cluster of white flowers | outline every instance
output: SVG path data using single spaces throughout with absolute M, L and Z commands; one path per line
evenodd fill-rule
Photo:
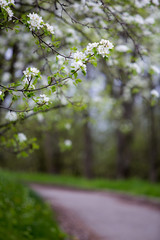
M 76 52 L 75 52 L 73 57 L 74 59 L 71 64 L 71 66 L 75 68 L 76 70 L 80 68 L 82 68 L 86 73 L 86 66 L 85 61 L 87 60 L 86 57 L 86 55 L 82 52 L 78 51 Z
M 53 26 L 52 26 L 47 23 L 44 25 L 47 27 L 47 31 L 51 33 L 52 34 L 54 34 L 54 30 Z
M 14 0 L 0 0 L 0 5 L 3 9 L 4 8 L 11 4 L 14 4 Z
M 9 20 L 11 20 L 13 16 L 13 13 L 9 5 L 12 4 L 14 5 L 14 0 L 0 0 L 0 7 L 2 8 L 7 12 L 9 16 Z
M 48 105 L 49 99 L 50 101 L 49 97 L 48 97 L 44 94 L 40 94 L 40 98 L 38 100 L 39 104 L 47 103 Z
M 0 89 L 0 95 L 2 95 L 2 91 Z
M 87 45 L 85 53 L 88 55 L 89 54 L 94 54 L 93 48 L 94 49 L 96 49 L 99 43 L 95 42 L 94 43 L 90 43 Z
M 29 23 L 29 27 L 32 32 L 33 29 L 34 31 L 36 27 L 38 29 L 42 28 L 44 23 L 42 17 L 37 14 L 33 12 L 34 13 L 31 13 L 27 15 L 29 18 L 29 20 L 27 22 Z
M 117 45 L 115 48 L 116 51 L 121 52 L 128 52 L 130 49 L 129 50 L 128 46 L 124 45 Z
M 22 133 L 19 133 L 17 134 L 19 142 L 23 142 L 27 140 L 27 139 L 26 135 Z
M 153 1 L 149 0 L 135 0 L 135 3 L 136 7 L 141 8 L 142 8 L 150 4 L 151 3 L 155 4 L 157 7 L 159 4 L 159 0 L 151 0 Z
M 155 16 L 153 15 L 146 18 L 143 18 L 141 15 L 137 14 L 132 16 L 130 15 L 126 12 L 125 11 L 122 15 L 122 20 L 125 22 L 129 23 L 133 23 L 133 24 L 135 23 L 141 25 L 146 25 L 151 24 L 151 25 L 155 23 L 155 19 L 154 18 Z
M 101 39 L 101 41 L 99 42 L 89 43 L 86 48 L 84 52 L 82 52 L 78 51 L 74 53 L 73 58 L 74 59 L 71 64 L 71 66 L 75 68 L 76 70 L 80 68 L 86 72 L 86 62 L 89 58 L 90 57 L 89 55 L 93 56 L 96 52 L 99 56 L 100 55 L 103 57 L 108 57 L 109 54 L 111 49 L 113 49 L 114 46 L 113 45 L 109 40 Z
M 75 70 L 78 70 L 80 68 L 86 72 L 86 64 L 84 63 L 80 60 L 78 61 L 73 61 L 71 64 L 71 66 L 75 68 Z
M 159 6 L 160 2 L 159 4 L 159 0 L 152 0 L 152 3 L 158 6 Z
M 5 117 L 6 120 L 11 121 L 16 121 L 17 119 L 18 118 L 16 113 L 12 111 L 11 111 L 7 112 L 7 113 Z
M 35 89 L 35 85 L 34 87 L 33 80 L 31 83 L 31 79 L 32 81 L 34 77 L 37 77 L 41 78 L 40 73 L 40 72 L 37 68 L 33 67 L 28 67 L 30 68 L 26 68 L 25 72 L 24 70 L 23 73 L 25 77 L 25 79 L 24 77 L 22 81 L 25 87 L 26 83 L 28 85 L 30 89 Z
M 30 13 L 26 16 L 30 19 L 27 22 L 29 25 L 30 30 L 32 31 L 36 29 L 38 29 L 38 30 L 44 27 L 46 27 L 48 32 L 51 32 L 49 33 L 54 34 L 54 30 L 53 26 L 49 25 L 48 23 L 44 23 L 44 22 L 41 16 L 40 16 L 36 13 L 32 12 L 34 13 Z
M 65 146 L 69 147 L 72 146 L 72 141 L 68 139 L 67 138 L 64 142 Z
M 78 51 L 75 53 L 74 54 L 74 59 L 78 61 L 81 60 L 82 61 L 86 59 L 86 55 L 82 52 Z
M 75 0 L 73 6 L 74 7 L 74 11 L 77 13 L 82 12 L 87 15 L 88 12 L 92 11 L 94 13 L 99 14 L 103 14 L 103 11 L 101 7 L 101 3 L 100 1 L 86 0 L 81 0 L 81 2 L 80 0 L 78 4 Z
M 158 66 L 153 65 L 152 64 L 150 68 L 155 74 L 160 75 L 160 68 L 156 67 Z
M 136 7 L 141 8 L 142 8 L 149 4 L 150 2 L 150 0 L 135 0 L 135 3 Z
M 97 46 L 97 51 L 99 55 L 102 55 L 102 57 L 107 57 L 109 55 L 111 48 L 112 50 L 114 46 L 113 45 L 109 40 L 102 39 L 99 43 L 98 48 Z
M 38 113 L 37 115 L 37 119 L 39 122 L 43 122 L 44 118 L 43 114 L 42 113 Z
M 69 130 L 71 129 L 71 124 L 70 123 L 66 123 L 65 126 L 66 129 Z
M 38 69 L 34 67 L 28 67 L 30 68 L 26 68 L 25 72 L 24 70 L 23 73 L 27 79 L 28 76 L 29 78 L 32 77 L 36 76 L 40 73 Z
M 150 94 L 154 97 L 157 98 L 159 98 L 160 94 L 159 93 L 156 89 L 152 89 L 154 90 L 151 90 Z
M 99 55 L 103 55 L 101 56 L 103 57 L 107 56 L 106 57 L 109 55 L 111 48 L 112 50 L 114 46 L 113 45 L 109 40 L 101 39 L 101 41 L 99 42 L 89 43 L 86 48 L 85 53 L 85 54 L 89 55 L 87 54 L 92 54 L 90 55 L 94 54 L 94 48 L 95 50 Z

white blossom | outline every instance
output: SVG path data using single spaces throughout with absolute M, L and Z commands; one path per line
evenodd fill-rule
M 4 9 L 8 14 L 9 16 L 9 20 L 11 20 L 13 16 L 13 12 L 10 7 L 9 5 L 12 4 L 14 5 L 14 0 L 7 0 L 9 1 L 4 0 L 0 0 L 0 7 Z
M 129 13 L 125 12 L 122 14 L 122 20 L 128 23 L 132 23 L 134 20 L 133 16 L 129 15 Z
M 99 44 L 98 42 L 93 42 L 95 43 L 89 43 L 86 48 L 85 52 L 87 55 L 90 54 L 94 54 L 93 50 L 95 47 L 96 49 Z
M 106 48 L 111 49 L 114 47 L 113 45 L 109 40 L 101 39 L 100 44 L 101 45 L 105 46 Z
M 86 59 L 86 55 L 82 52 L 78 51 L 74 53 L 74 59 L 78 61 L 79 60 L 85 60 Z
M 15 4 L 14 0 L 8 0 L 8 3 L 11 4 Z
M 142 8 L 149 4 L 150 2 L 150 0 L 135 0 L 135 4 L 138 8 Z
M 123 45 L 118 45 L 114 48 L 119 52 L 126 52 L 130 50 L 128 47 L 129 46 Z
M 7 113 L 5 117 L 6 120 L 11 121 L 16 121 L 17 119 L 18 118 L 16 113 L 12 111 L 11 111 L 7 112 Z
M 159 0 L 152 0 L 152 3 L 158 6 L 159 6 Z
M 40 73 L 38 69 L 34 67 L 28 67 L 30 68 L 26 68 L 25 72 L 24 70 L 23 72 L 26 77 L 27 79 L 27 77 L 31 77 L 36 76 Z
M 155 98 L 159 98 L 160 94 L 159 93 L 156 89 L 152 89 L 154 90 L 150 90 L 152 91 L 150 92 L 152 96 L 157 97 Z
M 43 27 L 44 23 L 42 17 L 38 15 L 39 14 L 32 12 L 34 13 L 31 13 L 27 15 L 29 18 L 29 20 L 27 22 L 29 23 L 29 27 L 31 31 L 37 29 L 35 28 L 39 29 Z
M 69 147 L 72 146 L 72 141 L 68 139 L 67 138 L 64 142 L 65 146 Z
M 51 32 L 49 33 L 54 34 L 54 30 L 53 26 L 49 25 L 51 24 L 45 23 L 44 22 L 41 16 L 40 16 L 36 13 L 32 12 L 34 13 L 31 13 L 27 15 L 29 18 L 30 19 L 26 22 L 29 24 L 29 27 L 31 31 L 37 29 L 35 28 L 40 29 L 46 26 L 48 32 Z
M 47 27 L 47 31 L 48 31 L 52 34 L 54 34 L 54 30 L 53 26 L 52 26 L 47 23 L 44 25 Z
M 15 5 L 13 4 L 15 4 L 14 1 L 15 0 L 7 0 L 9 1 L 4 0 L 0 0 L 0 7 L 4 8 L 11 4 Z
M 86 73 L 86 67 L 85 63 L 84 63 L 80 60 L 78 61 L 72 61 L 71 66 L 72 67 L 74 67 L 76 71 L 77 70 L 80 68 L 82 68 Z
M 84 53 L 79 51 L 75 52 L 74 55 L 73 59 L 74 59 L 71 64 L 71 66 L 75 68 L 76 70 L 80 68 L 84 70 L 86 73 L 86 65 L 85 60 L 86 62 L 89 58 L 90 57 L 86 55 L 94 55 L 94 53 L 93 49 L 95 48 L 95 51 L 100 55 L 103 57 L 107 57 L 109 55 L 110 51 L 113 47 L 113 45 L 109 40 L 101 39 L 101 41 L 99 42 L 89 43 L 86 48 L 84 52 Z
M 65 60 L 65 58 L 64 57 L 59 55 L 58 57 L 57 55 L 57 60 L 59 65 L 60 65 L 64 64 Z
M 66 129 L 69 130 L 71 129 L 71 124 L 70 123 L 66 123 L 65 126 Z
M 8 6 L 8 2 L 5 0 L 0 0 L 0 5 L 3 9 L 4 8 L 7 6 Z
M 0 89 L 0 95 L 2 95 L 2 91 Z
M 145 24 L 154 24 L 155 23 L 155 19 L 153 17 L 149 17 L 145 19 Z
M 84 61 L 86 60 L 86 55 L 82 52 L 78 51 L 74 53 L 73 60 L 71 64 L 71 67 L 74 67 L 76 71 L 77 70 L 80 68 L 84 70 L 86 73 L 86 65 Z
M 61 104 L 66 105 L 68 102 L 65 96 L 61 95 L 60 98 Z
M 133 22 L 137 23 L 138 24 L 143 25 L 145 22 L 144 18 L 140 15 L 139 14 L 135 14 L 137 15 L 133 16 Z
M 101 40 L 100 42 L 89 43 L 86 48 L 85 53 L 88 55 L 89 54 L 93 55 L 91 54 L 95 54 L 94 53 L 93 49 L 95 49 L 99 55 L 102 55 L 102 57 L 109 56 L 107 55 L 111 52 L 109 51 L 113 48 L 113 44 L 108 40 L 102 39 Z
M 40 94 L 39 103 L 41 104 L 45 102 L 46 103 L 48 103 L 50 99 L 49 100 L 49 96 L 48 98 L 45 94 Z
M 18 133 L 17 136 L 18 134 L 18 138 L 19 142 L 23 142 L 27 140 L 27 139 L 26 135 L 22 133 Z
M 13 16 L 13 11 L 9 8 L 11 7 L 8 7 L 4 9 L 7 11 L 7 12 L 9 16 L 10 21 L 11 20 Z
M 108 40 L 106 40 L 102 39 L 99 44 L 97 48 L 97 52 L 101 55 L 103 56 L 101 57 L 105 57 L 106 56 L 107 57 L 110 52 L 110 48 L 111 50 L 113 48 L 113 44 Z
M 158 66 L 152 65 L 151 68 L 152 71 L 153 69 L 154 73 L 156 73 L 158 76 L 160 73 L 160 68 L 156 67 Z
M 106 57 L 105 56 L 107 57 L 110 52 L 111 49 L 113 49 L 113 45 L 109 40 L 101 39 L 101 41 L 99 42 L 89 43 L 86 48 L 85 53 L 88 55 L 89 54 L 93 55 L 91 54 L 95 54 L 94 53 L 93 49 L 95 49 L 99 55 L 102 55 L 102 57 Z
M 38 113 L 37 116 L 37 118 L 39 122 L 43 122 L 44 118 L 43 114 L 42 113 Z

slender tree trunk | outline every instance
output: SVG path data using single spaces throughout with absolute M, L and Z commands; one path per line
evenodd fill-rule
M 123 134 L 120 130 L 117 130 L 117 178 L 128 178 L 130 176 L 130 172 L 131 158 L 131 152 L 130 147 L 132 139 L 132 133 Z
M 156 182 L 157 180 L 157 175 L 158 159 L 158 146 L 157 139 L 156 128 L 155 119 L 154 110 L 155 108 L 151 106 L 150 107 L 150 137 L 149 141 L 150 149 L 150 168 L 149 177 L 152 182 Z
M 131 145 L 133 137 L 133 132 L 131 129 L 129 132 L 125 133 L 118 129 L 116 133 L 117 141 L 117 178 L 128 178 L 130 175 L 130 168 L 132 156 L 131 151 Z M 132 113 L 133 103 L 131 102 L 129 103 L 125 103 L 123 104 L 124 110 L 123 120 L 130 120 L 132 115 Z
M 59 141 L 58 132 L 53 132 L 45 131 L 47 132 L 43 133 L 44 137 L 43 140 L 43 144 L 42 149 L 43 147 L 43 153 L 40 157 L 39 162 L 40 166 L 39 168 L 43 171 L 50 173 L 55 173 L 57 174 L 61 172 L 62 168 L 61 154 L 59 146 Z
M 52 141 L 53 147 L 52 145 L 53 149 L 53 169 L 54 173 L 58 174 L 61 173 L 63 166 L 62 158 L 60 149 L 59 144 L 59 132 L 55 129 L 54 133 L 53 134 L 53 143 Z
M 88 120 L 89 114 L 87 110 L 84 113 L 85 122 L 84 125 L 84 174 L 86 178 L 92 178 L 93 176 L 93 151 L 92 140 L 91 131 Z
M 8 71 L 11 75 L 10 83 L 14 82 L 15 80 L 15 75 L 14 77 L 15 69 L 15 64 L 17 60 L 18 52 L 19 52 L 18 45 L 16 42 L 13 46 L 13 53 L 11 61 L 10 59 L 10 64 L 8 70 Z M 2 156 L 4 155 L 0 153 L 0 165 L 1 167 L 5 167 L 6 163 L 5 165 L 5 156 Z M 6 65 L 6 63 L 2 57 L 0 60 L 0 69 L 3 69 L 4 65 L 5 63 Z M 4 99 L 8 96 L 8 91 L 5 91 L 4 94 Z M 1 117 L 2 113 L 2 109 L 0 107 L 0 120 L 2 116 Z M 0 99 L 0 105 L 2 105 L 4 100 L 2 101 L 2 99 Z
M 53 173 L 53 153 L 52 138 L 52 134 L 51 136 L 50 131 L 49 133 L 48 131 L 44 133 L 44 156 L 45 166 L 47 173 Z

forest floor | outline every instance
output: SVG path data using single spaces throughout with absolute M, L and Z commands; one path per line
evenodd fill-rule
M 74 240 L 160 240 L 160 204 L 137 197 L 133 197 L 121 194 L 99 191 L 76 190 L 56 187 L 50 185 L 32 184 L 31 187 L 49 203 L 57 212 L 57 218 L 63 230 L 73 237 L 68 238 Z

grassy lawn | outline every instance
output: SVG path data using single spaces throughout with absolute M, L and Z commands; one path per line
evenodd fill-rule
M 151 197 L 158 198 L 160 201 L 160 183 L 154 184 L 139 179 L 119 180 L 97 179 L 92 180 L 88 180 L 84 178 L 68 176 L 60 175 L 54 175 L 35 173 L 19 173 L 21 172 L 13 173 L 5 171 L 4 173 L 7 177 L 8 176 L 12 175 L 13 176 L 17 179 L 23 182 L 31 182 L 47 184 L 52 184 L 57 186 L 72 187 L 79 189 L 103 190 L 108 190 L 112 191 L 128 193 L 134 195 L 146 196 Z
M 42 200 L 26 187 L 16 181 L 15 177 L 11 174 L 0 171 L 0 239 L 3 240 L 60 240 L 64 240 L 65 238 L 64 234 L 60 231 L 55 220 L 52 215 L 52 211 Z

